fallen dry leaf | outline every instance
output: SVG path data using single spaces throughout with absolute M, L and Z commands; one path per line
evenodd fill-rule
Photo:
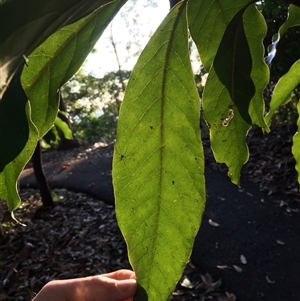
M 226 265 L 218 265 L 216 267 L 219 269 L 223 269 L 221 270 L 228 268 L 230 268 Z
M 266 275 L 266 279 L 268 283 L 273 284 L 276 282 L 272 280 L 267 276 Z
M 227 292 L 225 292 L 226 294 L 227 299 L 228 297 L 228 301 L 236 301 L 237 299 L 235 295 L 231 293 Z
M 130 268 L 127 255 L 126 245 L 117 224 L 113 207 L 106 204 L 85 194 L 71 192 L 64 189 L 56 189 L 52 191 L 58 196 L 56 206 L 48 210 L 37 210 L 41 204 L 38 190 L 31 189 L 21 190 L 22 206 L 16 212 L 17 218 L 26 224 L 26 227 L 19 226 L 3 227 L 3 234 L 0 238 L 0 260 L 1 264 L 0 275 L 1 282 L 6 279 L 0 286 L 0 301 L 14 301 L 31 300 L 44 284 L 53 279 L 65 279 L 100 274 L 123 268 Z M 179 284 L 169 301 L 192 301 L 196 300 L 209 301 L 216 301 L 218 297 L 212 296 L 212 292 L 226 299 L 225 292 L 219 292 L 220 286 L 220 281 L 216 281 L 208 274 L 204 275 L 205 285 L 200 276 L 200 271 L 190 262 L 184 272 L 183 287 Z
M 219 224 L 215 222 L 210 219 L 209 218 L 208 223 L 212 226 L 217 227 L 221 226 Z
M 190 280 L 185 276 L 180 282 L 180 285 L 187 288 L 192 289 L 194 286 Z
M 238 267 L 240 266 L 234 265 L 233 264 L 233 268 L 239 273 L 242 273 L 242 268 Z
M 242 254 L 240 256 L 240 260 L 242 264 L 247 264 L 247 260 L 245 256 Z

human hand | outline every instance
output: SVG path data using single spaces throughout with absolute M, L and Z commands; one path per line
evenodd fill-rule
M 32 301 L 132 301 L 137 288 L 137 284 L 134 272 L 127 270 L 119 270 L 111 273 L 82 278 L 63 280 L 57 280 L 51 281 L 45 285 Z

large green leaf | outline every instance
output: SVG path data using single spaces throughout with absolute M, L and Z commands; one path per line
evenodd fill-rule
M 16 181 L 28 160 L 31 156 L 36 145 L 38 134 L 36 127 L 33 124 L 30 119 L 30 105 L 20 83 L 20 72 L 17 72 L 12 80 L 10 88 L 8 89 L 0 103 L 0 179 L 0 200 L 8 200 L 8 208 L 11 212 L 19 206 L 20 200 L 18 195 Z
M 20 74 L 23 68 L 20 68 L 19 72 L 16 73 L 7 92 L 0 103 L 0 140 L 1 144 L 0 151 L 0 174 L 3 170 L 7 163 L 15 159 L 22 150 L 28 139 L 29 135 L 29 130 L 26 112 L 27 98 L 21 86 L 20 79 Z
M 285 104 L 290 101 L 292 92 L 300 83 L 300 59 L 293 64 L 288 72 L 280 78 L 275 87 L 273 93 L 272 98 L 270 104 L 270 109 L 268 113 L 265 118 L 267 122 L 270 126 L 272 117 L 276 111 L 280 106 Z
M 298 129 L 296 134 L 294 135 L 293 140 L 292 152 L 296 161 L 296 168 L 298 175 L 298 182 L 300 185 L 300 100 L 297 105 L 298 116 L 297 127 Z
M 284 24 L 280 27 L 279 31 L 281 36 L 291 27 L 300 25 L 300 7 L 292 4 L 289 7 L 288 15 L 287 19 Z
M 65 25 L 70 24 L 89 14 L 101 6 L 115 1 L 107 0 L 54 0 L 50 1 L 30 0 L 11 0 L 4 3 L 0 6 L 0 26 L 1 30 L 0 41 L 0 101 L 5 92 L 14 74 L 24 61 L 24 56 L 27 56 L 48 37 L 57 30 Z
M 113 162 L 113 181 L 116 200 L 116 212 L 119 225 L 127 243 L 130 261 L 137 275 L 138 282 L 147 293 L 149 301 L 166 300 L 174 289 L 189 258 L 195 236 L 199 228 L 205 202 L 204 170 L 203 151 L 199 135 L 199 99 L 195 85 L 189 59 L 185 1 L 181 6 L 175 6 L 153 36 L 140 57 L 132 73 L 121 108 Z
M 250 51 L 244 28 L 243 16 L 245 9 L 243 9 L 235 15 L 228 25 L 226 29 L 220 44 L 213 63 L 213 69 L 210 75 L 213 74 L 227 90 L 231 100 L 233 102 L 233 106 L 227 105 L 227 111 L 228 113 L 228 108 L 234 111 L 238 111 L 240 116 L 250 125 L 251 123 L 251 119 L 248 111 L 250 102 L 255 93 L 255 87 L 251 77 L 252 65 L 252 60 Z M 208 101 L 204 97 L 205 103 Z M 207 90 L 210 87 L 209 84 Z
M 248 7 L 243 16 L 244 22 L 244 28 L 247 39 L 249 45 L 249 49 L 251 54 L 252 64 L 251 77 L 255 86 L 255 93 L 249 105 L 249 113 L 252 119 L 252 123 L 257 125 L 264 129 L 265 132 L 269 132 L 269 129 L 264 119 L 265 109 L 263 97 L 263 92 L 269 81 L 269 69 L 262 58 L 263 58 L 265 50 L 262 42 L 266 35 L 267 31 L 267 27 L 264 18 L 254 5 Z
M 51 36 L 43 43 L 29 56 L 28 65 L 24 70 L 21 78 L 24 89 L 31 103 L 32 111 L 32 119 L 39 130 L 39 135 L 41 139 L 49 130 L 55 120 L 58 111 L 59 97 L 58 90 L 80 67 L 89 53 L 91 51 L 108 24 L 126 1 L 127 0 L 115 1 L 108 5 L 101 7 L 88 16 L 76 22 L 61 29 Z
M 252 107 L 254 109 L 251 115 L 256 115 L 256 121 L 261 123 L 265 126 L 263 119 L 263 105 L 262 96 L 256 93 L 262 91 L 267 82 L 268 76 L 267 68 L 263 62 L 262 58 L 263 50 L 261 46 L 261 40 L 252 38 L 253 34 L 253 22 L 256 21 L 255 26 L 261 30 L 265 29 L 265 25 L 258 22 L 263 20 L 258 12 L 252 4 L 244 14 L 245 8 L 239 11 L 229 23 L 222 38 L 211 69 L 208 76 L 203 95 L 203 104 L 204 118 L 208 122 L 210 130 L 211 145 L 215 157 L 218 162 L 224 162 L 229 168 L 229 174 L 233 182 L 239 184 L 240 172 L 241 168 L 248 158 L 248 149 L 246 145 L 245 138 L 252 122 L 249 112 L 251 107 L 251 102 L 254 98 L 256 102 Z M 254 71 L 258 64 L 259 70 L 265 69 L 264 82 L 259 82 L 262 76 L 259 77 L 254 85 L 253 75 L 258 71 Z M 260 60 L 253 61 L 252 56 L 260 55 Z M 255 84 L 260 88 L 257 92 Z M 256 65 L 253 66 L 254 61 Z
M 55 121 L 58 109 L 58 89 L 77 71 L 107 25 L 125 1 L 115 1 L 110 4 L 100 8 L 95 11 L 89 16 L 61 29 L 50 37 L 29 56 L 28 67 L 25 67 L 22 77 L 22 82 L 30 102 L 30 106 L 31 110 L 25 112 L 25 106 L 27 99 L 25 94 L 20 92 L 21 86 L 16 90 L 23 97 L 12 97 L 5 94 L 0 103 L 1 116 L 7 116 L 0 121 L 0 131 L 7 133 L 1 136 L 0 166 L 5 168 L 0 170 L 0 199 L 7 201 L 10 210 L 16 209 L 20 201 L 16 190 L 16 183 L 20 174 L 24 167 L 31 157 L 37 142 L 40 139 L 47 133 Z M 12 86 L 8 91 L 13 90 Z M 5 144 L 5 148 L 1 146 Z
M 250 2 L 254 2 L 247 0 L 235 0 L 233 6 L 232 0 L 207 1 L 203 0 L 190 0 L 188 6 L 188 22 L 191 35 L 197 47 L 201 61 L 207 71 L 209 71 L 220 44 L 222 38 L 227 26 L 234 16 Z

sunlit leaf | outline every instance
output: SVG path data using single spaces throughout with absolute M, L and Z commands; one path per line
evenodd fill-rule
M 16 189 L 16 184 L 19 176 L 25 165 L 30 159 L 38 140 L 42 138 L 49 130 L 55 121 L 58 109 L 58 90 L 78 69 L 100 36 L 107 25 L 119 9 L 126 1 L 115 1 L 110 4 L 100 8 L 87 17 L 61 29 L 49 38 L 41 45 L 29 56 L 28 65 L 25 69 L 22 75 L 22 84 L 26 92 L 27 96 L 23 93 L 20 85 L 18 93 L 23 95 L 23 98 L 18 97 L 7 101 L 4 106 L 2 105 L 0 113 L 8 119 L 2 119 L 0 127 L 3 132 L 9 133 L 9 135 L 1 135 L 1 145 L 6 145 L 5 152 L 6 156 L 1 156 L 0 161 L 2 167 L 6 166 L 4 170 L 0 170 L 0 175 L 1 179 L 0 198 L 8 202 L 9 209 L 15 209 L 19 203 L 19 199 Z M 25 107 L 28 107 L 27 100 L 28 96 L 30 103 L 30 110 L 25 111 Z M 15 115 L 24 117 L 22 118 L 11 118 Z M 1 103 L 7 98 L 5 93 Z M 17 142 L 11 144 L 12 140 Z M 16 143 L 19 145 L 15 148 Z M 22 122 L 22 126 L 18 125 Z
M 199 52 L 201 61 L 207 71 L 209 71 L 224 33 L 227 26 L 234 16 L 250 2 L 249 0 L 235 0 L 233 6 L 231 0 L 212 1 L 198 0 L 190 0 L 188 4 L 188 19 L 190 32 Z
M 300 60 L 297 60 L 292 66 L 288 72 L 280 78 L 275 87 L 273 93 L 270 104 L 270 109 L 268 113 L 265 118 L 267 123 L 271 125 L 271 121 L 272 117 L 276 111 L 280 106 L 285 104 L 290 101 L 292 92 L 300 83 Z
M 20 74 L 16 73 L 9 88 L 0 103 L 0 179 L 0 199 L 7 201 L 8 208 L 11 212 L 18 207 L 20 203 L 20 199 L 18 195 L 16 182 L 25 165 L 31 156 L 36 145 L 37 137 L 37 130 L 30 119 L 30 105 L 20 83 Z
M 252 59 L 244 28 L 243 20 L 244 8 L 240 12 L 235 15 L 228 25 L 226 29 L 220 44 L 213 63 L 213 70 L 218 79 L 227 90 L 231 100 L 233 103 L 232 110 L 238 110 L 240 116 L 250 125 L 251 123 L 251 119 L 248 111 L 250 102 L 255 92 L 255 87 L 251 77 L 252 65 Z M 205 104 L 207 100 L 205 98 Z
M 147 293 L 149 301 L 167 300 L 174 289 L 190 256 L 194 238 L 199 228 L 205 200 L 203 153 L 199 135 L 199 98 L 195 86 L 189 58 L 185 3 L 181 6 L 175 6 L 153 36 L 142 54 L 132 73 L 121 108 L 113 162 L 113 179 L 116 201 L 116 212 L 119 225 L 127 243 L 130 261 L 137 275 L 138 282 Z
M 72 131 L 67 123 L 62 120 L 59 116 L 57 116 L 54 124 L 60 129 L 63 134 L 65 139 L 73 140 L 73 135 Z
M 297 133 L 294 135 L 293 140 L 292 152 L 296 161 L 296 168 L 298 175 L 298 182 L 300 185 L 300 100 L 297 105 L 298 116 L 297 127 Z
M 58 111 L 59 97 L 58 90 L 80 67 L 89 53 L 91 51 L 106 27 L 121 7 L 127 1 L 115 1 L 108 5 L 98 9 L 88 16 L 76 22 L 61 29 L 50 37 L 34 51 L 28 58 L 28 67 L 25 67 L 22 76 L 22 84 L 27 95 L 31 103 L 32 111 L 32 119 L 39 131 L 39 137 L 41 138 L 49 131 L 55 120 Z
M 249 113 L 251 117 L 253 123 L 264 129 L 265 132 L 269 132 L 269 129 L 264 119 L 265 111 L 263 96 L 263 92 L 269 81 L 269 68 L 265 63 L 263 59 L 264 54 L 265 50 L 262 42 L 266 35 L 267 31 L 267 27 L 264 18 L 254 5 L 248 7 L 243 16 L 244 22 L 244 28 L 247 39 L 252 60 L 252 64 L 251 77 L 255 86 L 255 93 L 249 105 Z
M 61 1 L 57 0 L 53 1 L 27 0 L 12 0 L 4 2 L 0 7 L 0 26 L 1 30 L 0 41 L 0 99 L 1 99 L 14 74 L 24 61 L 24 57 L 29 56 L 30 53 L 55 31 L 64 26 L 72 23 L 89 14 L 99 7 L 112 2 L 111 0 L 67 0 Z
M 247 40 L 246 32 L 251 36 L 252 32 L 248 28 L 253 25 L 248 18 L 244 19 L 244 9 L 242 9 L 230 22 L 226 29 L 218 50 L 212 67 L 208 76 L 203 95 L 203 104 L 204 118 L 208 122 L 210 130 L 211 146 L 217 161 L 226 163 L 229 169 L 229 174 L 233 182 L 239 184 L 240 171 L 243 165 L 248 160 L 248 149 L 245 141 L 245 137 L 252 122 L 249 114 L 250 102 L 255 95 L 256 90 L 252 76 L 252 71 L 254 68 L 252 58 L 252 52 L 256 50 L 255 42 L 260 44 L 255 54 L 261 54 L 262 50 L 260 40 Z M 246 15 L 254 17 L 258 11 L 252 6 L 247 9 L 251 11 Z M 262 120 L 263 104 L 260 94 L 260 103 L 255 104 L 260 106 L 260 114 Z M 249 42 L 255 43 L 253 47 Z M 262 59 L 259 63 L 263 64 Z
M 210 71 L 204 92 L 203 99 L 204 116 L 211 128 L 212 149 L 218 162 L 226 162 L 229 168 L 229 173 L 235 183 L 239 183 L 239 175 L 242 165 L 248 160 L 248 151 L 245 141 L 245 135 L 253 122 L 268 131 L 263 117 L 264 113 L 264 105 L 262 94 L 269 78 L 269 71 L 262 59 L 264 52 L 262 41 L 266 33 L 266 26 L 263 18 L 253 5 L 248 6 L 251 1 L 239 1 L 233 6 L 231 1 L 224 0 L 208 2 L 190 0 L 188 8 L 189 25 L 192 37 L 196 44 L 202 61 L 208 71 Z M 210 69 L 215 56 L 214 67 Z M 248 7 L 244 14 L 243 10 Z M 240 27 L 236 26 L 240 23 Z

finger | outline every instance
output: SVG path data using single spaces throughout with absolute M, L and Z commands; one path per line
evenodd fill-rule
M 137 283 L 135 279 L 130 279 L 116 280 L 103 275 L 97 276 L 67 280 L 53 281 L 48 283 L 44 288 L 42 293 L 37 301 L 52 300 L 50 301 L 65 301 L 69 300 L 76 301 L 87 301 L 91 300 L 100 301 L 122 301 L 126 300 L 131 301 L 137 289 Z M 51 296 L 51 299 L 47 298 Z
M 115 272 L 102 275 L 75 279 L 51 281 L 44 287 L 36 297 L 34 301 L 45 301 L 49 300 L 54 301 L 65 301 L 69 300 L 76 301 L 86 301 L 90 300 L 101 301 L 132 301 L 137 288 L 137 284 L 134 272 L 127 270 L 120 270 Z
M 91 298 L 88 298 L 88 300 L 105 301 L 118 301 L 131 300 L 135 293 L 137 289 L 137 281 L 134 279 L 128 279 L 117 280 L 106 277 L 100 276 L 95 279 L 94 285 L 92 285 L 93 289 L 88 292 Z M 122 277 L 122 272 L 119 276 Z
M 132 279 L 136 279 L 135 273 L 133 271 L 124 269 L 123 269 L 109 273 L 101 275 L 102 276 L 113 279 L 119 280 Z

